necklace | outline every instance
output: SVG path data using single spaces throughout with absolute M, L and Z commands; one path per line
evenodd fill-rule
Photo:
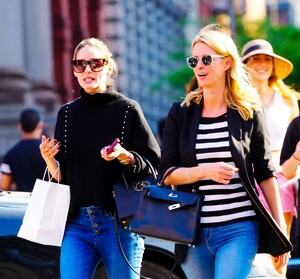
M 274 89 L 272 96 L 269 101 L 267 105 L 268 106 L 264 108 L 264 111 L 265 115 L 266 115 L 269 109 L 269 108 L 273 102 L 275 95 L 276 91 Z

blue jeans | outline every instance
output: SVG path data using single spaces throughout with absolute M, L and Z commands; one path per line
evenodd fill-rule
M 61 249 L 60 265 L 61 279 L 88 279 L 92 278 L 98 264 L 103 261 L 109 279 L 136 279 L 140 277 L 130 269 L 122 255 L 118 245 L 114 223 L 114 218 L 111 214 L 91 205 L 90 207 L 81 208 L 79 216 L 72 223 L 67 225 Z M 127 229 L 123 229 L 119 223 L 118 229 L 123 249 L 129 261 L 138 273 L 140 273 L 141 266 L 144 249 L 144 242 L 142 238 L 137 235 L 132 233 Z
M 201 241 L 200 245 L 194 248 L 189 246 L 186 258 L 182 266 L 182 267 L 188 279 L 242 279 L 247 278 L 252 266 L 258 247 L 258 225 L 257 221 L 246 221 L 223 226 L 207 228 L 201 228 L 200 233 Z

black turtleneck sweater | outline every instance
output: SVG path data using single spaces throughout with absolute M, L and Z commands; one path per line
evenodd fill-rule
M 100 151 L 104 146 L 108 146 L 117 136 L 121 141 L 122 146 L 128 150 L 134 151 L 147 158 L 154 166 L 158 165 L 160 157 L 160 149 L 139 105 L 136 101 L 132 100 L 117 92 L 114 87 L 110 87 L 105 93 L 99 93 L 91 96 L 81 89 L 79 98 L 72 102 L 62 106 L 58 113 L 55 133 L 55 137 L 61 144 L 60 150 L 56 157 L 60 164 L 63 177 L 62 183 L 70 185 L 71 193 L 71 219 L 79 208 L 92 205 L 97 206 L 105 210 L 114 210 L 114 203 L 112 193 L 112 187 L 114 183 L 122 181 L 121 171 L 124 166 L 119 163 L 117 159 L 110 161 L 106 161 L 100 156 Z M 134 168 L 126 167 L 133 171 L 140 170 L 146 166 L 135 166 Z

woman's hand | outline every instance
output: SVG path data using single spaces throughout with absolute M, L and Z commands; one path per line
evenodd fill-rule
M 102 158 L 106 160 L 106 161 L 110 161 L 115 159 L 116 157 L 121 156 L 119 155 L 125 152 L 123 150 L 127 151 L 118 143 L 114 148 L 112 152 L 108 153 L 108 150 L 110 146 L 106 146 L 101 149 L 100 153 Z
M 239 171 L 239 169 L 229 164 L 222 162 L 218 163 L 211 164 L 211 169 L 209 173 L 209 178 L 214 181 L 224 184 L 229 184 L 230 180 L 231 180 L 235 173 Z
M 109 146 L 106 146 L 101 149 L 100 153 L 102 158 L 107 161 L 111 161 L 115 159 L 116 158 L 123 164 L 128 164 L 132 165 L 135 164 L 135 159 L 133 155 L 119 144 L 120 143 L 117 143 L 114 148 L 112 152 L 110 153 L 107 152 L 109 148 Z
M 46 138 L 43 134 L 42 137 L 42 142 L 39 147 L 40 147 L 40 151 L 42 156 L 46 163 L 52 160 L 58 152 L 59 150 L 60 144 L 56 139 L 48 138 Z
M 62 176 L 61 170 L 59 168 L 59 163 L 56 161 L 55 156 L 58 152 L 59 150 L 60 144 L 57 140 L 49 138 L 46 138 L 43 134 L 42 136 L 42 141 L 39 147 L 40 149 L 41 154 L 47 165 L 49 171 L 54 178 L 55 179 L 59 182 L 61 180 Z

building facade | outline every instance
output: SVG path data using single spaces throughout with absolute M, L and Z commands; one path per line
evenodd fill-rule
M 264 2 L 266 14 L 273 15 L 272 19 L 281 24 L 291 24 L 300 25 L 296 16 L 300 8 L 300 2 L 296 0 L 160 0 L 12 0 L 8 1 L 0 0 L 0 132 L 0 159 L 4 151 L 16 141 L 18 136 L 16 129 L 17 115 L 24 106 L 38 105 L 53 128 L 57 109 L 63 103 L 72 100 L 78 96 L 78 85 L 70 65 L 74 47 L 83 39 L 89 37 L 100 38 L 107 43 L 112 50 L 120 69 L 117 85 L 120 92 L 136 100 L 140 103 L 152 129 L 156 133 L 158 120 L 166 115 L 172 103 L 184 96 L 184 88 L 169 85 L 167 75 L 175 69 L 185 69 L 185 55 L 190 55 L 190 41 L 196 34 L 201 24 L 205 24 L 211 16 L 223 11 L 230 15 L 247 13 L 247 5 Z
M 107 43 L 112 50 L 120 69 L 117 85 L 122 93 L 138 101 L 141 105 L 152 128 L 156 133 L 157 121 L 166 114 L 174 99 L 172 91 L 167 84 L 162 84 L 159 88 L 153 89 L 153 84 L 157 83 L 165 73 L 177 67 L 185 65 L 185 61 L 179 62 L 171 58 L 173 53 L 184 51 L 184 45 L 176 42 L 184 40 L 185 31 L 180 22 L 186 17 L 193 1 L 167 0 L 29 0 L 14 0 L 8 1 L 0 0 L 0 33 L 1 37 L 0 48 L 0 112 L 1 133 L 0 138 L 0 158 L 8 148 L 14 144 L 20 136 L 16 128 L 18 115 L 22 108 L 26 106 L 39 106 L 53 130 L 56 113 L 60 105 L 77 97 L 79 88 L 70 64 L 75 46 L 83 39 L 90 37 L 100 38 Z M 52 111 L 49 111 L 47 101 L 51 102 Z M 44 96 L 44 100 L 38 102 Z

